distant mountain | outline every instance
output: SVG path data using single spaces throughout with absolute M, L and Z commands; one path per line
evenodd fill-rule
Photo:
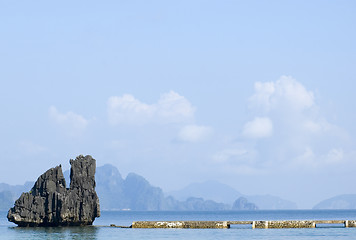
M 10 191 L 3 191 L 1 192 L 0 193 L 0 209 L 1 211 L 5 211 L 9 210 L 9 208 L 13 207 L 14 201 L 12 195 Z
M 35 182 L 28 181 L 23 185 L 11 185 L 4 183 L 0 183 L 0 192 L 8 191 L 11 193 L 12 197 L 14 200 L 18 198 L 22 193 L 23 192 L 27 192 L 33 187 L 34 183 Z
M 9 208 L 13 207 L 14 203 L 14 202 L 22 193 L 23 192 L 27 192 L 31 189 L 34 184 L 34 182 L 27 182 L 23 185 L 11 185 L 4 183 L 0 183 L 0 210 L 5 211 L 9 210 Z
M 205 200 L 202 198 L 196 198 L 192 197 L 184 201 L 177 200 L 171 196 L 165 197 L 161 188 L 152 186 L 145 178 L 134 173 L 130 173 L 124 180 L 117 168 L 109 164 L 96 168 L 96 190 L 100 200 L 100 205 L 102 210 L 172 210 L 180 211 L 181 210 L 194 210 L 198 211 L 215 210 L 226 210 L 232 208 L 228 205 L 210 200 Z M 70 183 L 70 172 L 68 170 L 63 173 L 68 187 Z
M 313 207 L 313 209 L 356 209 L 356 194 L 347 194 L 343 195 L 339 195 L 329 199 L 322 201 Z
M 256 204 L 259 208 L 259 209 L 270 210 L 292 209 L 298 209 L 297 204 L 291 201 L 283 199 L 282 198 L 270 195 L 255 195 L 253 196 L 246 196 L 247 199 L 252 202 Z
M 259 208 L 255 204 L 250 202 L 244 197 L 240 197 L 233 203 L 232 210 L 258 210 Z
M 134 173 L 130 173 L 124 180 L 117 168 L 109 164 L 96 168 L 96 188 L 100 201 L 100 205 L 102 210 L 164 210 L 174 210 L 178 211 L 183 210 L 205 211 L 224 210 L 235 210 L 256 209 L 257 205 L 261 209 L 291 209 L 296 208 L 294 203 L 272 196 L 244 196 L 230 186 L 214 181 L 209 181 L 202 183 L 194 183 L 179 191 L 171 192 L 172 196 L 165 197 L 161 188 L 153 186 L 143 177 Z M 13 205 L 14 200 L 18 198 L 22 192 L 28 192 L 32 187 L 34 182 L 27 182 L 23 185 L 18 185 L 14 186 L 2 183 L 0 186 L 0 206 L 7 210 Z M 68 188 L 70 181 L 69 177 L 70 172 L 65 170 L 64 174 Z
M 238 198 L 243 195 L 237 191 L 233 188 L 225 184 L 223 184 L 217 181 L 207 181 L 200 183 L 193 183 L 182 189 L 178 191 L 174 191 L 167 193 L 170 195 L 179 200 L 183 201 L 191 197 L 201 198 L 208 199 L 218 202 L 222 202 L 226 203 L 231 204 Z
M 129 208 L 125 204 L 125 200 L 123 200 L 123 187 L 124 181 L 122 177 L 117 168 L 108 164 L 97 168 L 96 173 L 96 190 L 99 197 L 100 204 L 102 210 L 109 209 L 118 209 Z
M 213 201 L 222 202 L 228 204 L 232 204 L 237 199 L 241 197 L 245 197 L 249 202 L 253 203 L 260 209 L 297 209 L 297 205 L 293 202 L 279 198 L 279 197 L 268 195 L 259 195 L 251 196 L 242 194 L 233 188 L 225 184 L 215 181 L 208 181 L 201 183 L 193 183 L 182 189 L 178 191 L 175 191 L 168 193 L 179 200 L 184 200 L 190 197 L 194 197 L 215 200 Z
M 143 177 L 133 173 L 130 173 L 126 178 L 124 182 L 124 189 L 123 193 L 125 198 L 127 199 L 128 207 L 129 209 L 140 210 L 162 210 L 164 205 L 164 196 L 163 192 L 159 187 L 155 187 L 151 186 L 149 182 Z
M 172 197 L 165 197 L 161 188 L 152 186 L 146 179 L 141 176 L 131 172 L 125 179 L 123 179 L 117 168 L 108 164 L 97 168 L 96 177 L 96 190 L 100 199 L 101 210 L 120 210 L 124 209 L 137 210 L 195 210 L 199 211 L 210 210 L 224 210 L 228 208 L 225 204 L 217 203 L 213 201 L 200 198 L 190 198 L 185 201 L 179 201 Z
M 187 200 L 180 203 L 183 205 L 183 210 L 203 211 L 213 211 L 230 210 L 230 206 L 222 203 L 218 203 L 212 200 L 205 200 L 202 198 L 196 198 L 192 197 L 187 199 L 185 199 Z
M 149 182 L 141 176 L 131 172 L 124 180 L 117 169 L 117 168 L 108 164 L 97 168 L 96 175 L 96 190 L 100 199 L 100 205 L 103 210 L 108 209 L 115 210 L 125 209 L 138 210 L 159 210 L 163 208 L 164 204 L 164 196 L 162 190 L 157 187 L 151 186 Z
M 202 198 L 197 198 L 193 197 L 189 198 L 184 201 L 181 201 L 177 200 L 171 196 L 169 196 L 164 199 L 164 207 L 160 210 L 181 211 L 214 211 L 231 210 L 231 206 L 228 205 L 223 203 L 218 203 L 214 201 L 210 200 L 205 200 Z

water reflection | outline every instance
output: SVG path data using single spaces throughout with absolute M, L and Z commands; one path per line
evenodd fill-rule
M 67 239 L 78 240 L 83 239 L 96 240 L 97 236 L 98 228 L 94 226 L 84 226 L 80 227 L 10 227 L 11 231 L 15 231 L 16 236 L 20 239 L 53 239 L 57 240 L 62 239 Z

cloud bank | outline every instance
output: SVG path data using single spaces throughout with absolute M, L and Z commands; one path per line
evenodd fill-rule
M 57 125 L 61 127 L 65 132 L 67 134 L 70 136 L 77 136 L 81 134 L 87 127 L 89 122 L 87 119 L 80 115 L 70 111 L 66 113 L 60 113 L 55 106 L 51 106 L 49 109 L 49 116 L 52 121 Z
M 249 104 L 252 111 L 256 114 L 265 114 L 266 118 L 256 118 L 251 122 L 247 122 L 243 131 L 244 135 L 256 136 L 254 138 L 271 136 L 270 142 L 262 145 L 261 149 L 271 157 L 270 161 L 278 161 L 295 166 L 297 162 L 302 164 L 299 166 L 307 169 L 316 166 L 323 166 L 331 165 L 343 160 L 343 151 L 342 146 L 345 142 L 345 134 L 342 129 L 337 126 L 330 123 L 321 113 L 312 91 L 306 89 L 300 82 L 289 76 L 283 76 L 275 82 L 259 82 L 255 83 L 255 91 L 249 100 Z M 269 148 L 275 146 L 275 150 Z M 276 151 L 275 155 L 273 151 Z
M 212 156 L 214 161 L 222 161 L 228 165 L 230 169 L 245 169 L 266 170 L 269 172 L 288 171 L 298 169 L 303 171 L 312 172 L 321 171 L 326 168 L 333 168 L 335 165 L 345 161 L 351 161 L 345 157 L 350 155 L 346 149 L 348 145 L 348 136 L 342 128 L 330 123 L 320 110 L 313 91 L 309 90 L 301 83 L 289 76 L 283 76 L 273 82 L 256 82 L 254 85 L 254 91 L 248 99 L 248 114 L 252 117 L 241 128 L 241 132 L 239 133 L 238 144 L 232 143 Z M 241 174 L 240 170 L 236 171 Z M 252 173 L 255 171 L 248 171 Z
M 295 111 L 299 111 L 307 109 L 312 107 L 315 105 L 314 98 L 314 94 L 312 91 L 308 91 L 301 83 L 297 81 L 293 78 L 289 76 L 283 76 L 275 82 L 256 82 L 254 86 L 255 92 L 250 98 L 250 103 L 252 108 L 256 108 L 263 111 L 268 112 L 278 109 L 284 108 L 285 109 L 290 109 Z
M 114 96 L 110 97 L 107 104 L 108 118 L 111 125 L 127 124 L 136 125 L 141 125 L 149 123 L 173 123 L 188 122 L 193 120 L 195 109 L 189 101 L 184 97 L 173 91 L 162 94 L 157 103 L 151 104 L 144 103 L 129 94 L 125 94 L 121 96 Z
M 273 125 L 271 120 L 267 117 L 256 117 L 254 120 L 247 122 L 244 126 L 242 135 L 248 138 L 264 138 L 269 137 L 272 135 L 273 131 Z

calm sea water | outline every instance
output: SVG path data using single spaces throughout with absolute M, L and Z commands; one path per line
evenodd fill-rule
M 356 228 L 344 228 L 340 226 L 336 226 L 331 228 L 326 228 L 321 225 L 314 229 L 250 229 L 250 226 L 234 227 L 230 229 L 128 229 L 105 227 L 111 224 L 129 226 L 133 221 L 146 220 L 255 220 L 310 220 L 315 219 L 320 220 L 331 219 L 352 220 L 356 220 L 356 210 L 297 210 L 265 211 L 262 210 L 258 211 L 232 211 L 210 212 L 147 212 L 125 211 L 113 212 L 115 211 L 102 211 L 102 216 L 94 222 L 94 226 L 82 227 L 37 228 L 20 228 L 7 221 L 6 216 L 7 212 L 0 212 L 0 239 L 109 239 L 146 239 L 144 240 L 156 239 L 239 239 L 290 240 L 300 239 L 305 240 L 314 239 L 335 240 L 356 239 Z

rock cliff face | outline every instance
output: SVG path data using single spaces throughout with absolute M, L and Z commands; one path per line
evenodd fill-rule
M 99 199 L 95 191 L 95 179 L 96 161 L 90 155 L 84 156 L 80 155 L 74 160 L 70 160 L 71 168 L 70 178 L 71 180 L 69 189 L 66 188 L 66 183 L 62 171 L 61 165 L 48 170 L 38 178 L 30 192 L 23 193 L 15 203 L 14 207 L 10 209 L 7 216 L 8 220 L 15 223 L 19 226 L 68 226 L 91 225 L 96 217 L 100 217 Z

